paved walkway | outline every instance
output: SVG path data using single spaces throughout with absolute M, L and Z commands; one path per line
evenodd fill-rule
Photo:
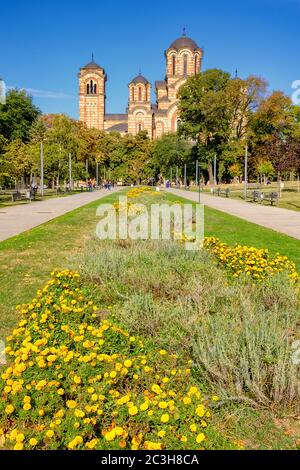
M 251 222 L 287 235 L 300 240 L 300 212 L 280 208 L 249 203 L 233 199 L 229 199 L 221 197 L 212 196 L 201 193 L 201 202 L 205 205 L 218 210 Z M 192 201 L 198 201 L 199 197 L 198 193 L 181 190 L 172 189 L 171 192 Z
M 67 213 L 104 197 L 113 192 L 117 191 L 122 188 L 116 188 L 110 192 L 103 190 L 91 193 L 88 192 L 59 198 L 54 198 L 39 202 L 33 202 L 29 204 L 12 206 L 1 208 L 0 206 L 0 241 L 5 240 L 56 218 Z

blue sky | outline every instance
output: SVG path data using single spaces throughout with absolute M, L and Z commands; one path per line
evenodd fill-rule
M 127 83 L 142 69 L 142 73 L 152 82 L 164 78 L 165 70 L 164 51 L 174 39 L 181 35 L 184 24 L 188 33 L 205 51 L 204 69 L 215 67 L 234 73 L 236 67 L 243 78 L 253 73 L 266 78 L 270 85 L 270 89 L 283 89 L 288 95 L 292 93 L 291 85 L 294 80 L 300 80 L 300 0 L 217 0 L 203 1 L 189 0 L 183 1 L 171 0 L 144 2 L 121 1 L 43 0 L 15 0 L 11 2 L 0 0 L 0 75 L 9 86 L 33 90 L 34 100 L 44 113 L 64 112 L 73 117 L 78 118 L 78 88 L 77 75 L 79 68 L 89 62 L 93 51 L 97 63 L 104 67 L 108 75 L 107 92 L 107 112 L 124 112 L 128 97 Z

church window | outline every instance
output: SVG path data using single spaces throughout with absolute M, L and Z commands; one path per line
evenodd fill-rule
M 94 94 L 94 85 L 92 79 L 90 82 L 90 94 Z
M 184 77 L 188 76 L 187 75 L 188 67 L 188 57 L 186 53 L 183 57 L 184 65 Z
M 94 94 L 97 94 L 97 84 L 94 84 Z
M 90 94 L 90 86 L 91 85 L 87 84 L 87 94 Z
M 176 75 L 176 57 L 174 54 L 172 57 L 172 74 L 175 75 Z
M 142 101 L 142 89 L 143 88 L 139 87 L 138 92 L 138 100 L 141 101 Z

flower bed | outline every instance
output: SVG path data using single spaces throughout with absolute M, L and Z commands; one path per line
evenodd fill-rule
M 190 375 L 190 364 L 180 369 L 177 356 L 154 348 L 107 319 L 103 319 L 103 315 L 85 293 L 79 274 L 67 271 L 54 273 L 52 278 L 29 305 L 19 307 L 21 320 L 9 338 L 6 352 L 10 365 L 2 374 L 0 381 L 0 446 L 14 450 L 33 449 L 47 450 L 56 449 L 145 449 L 149 450 L 172 449 L 200 449 L 212 447 L 206 431 L 211 413 L 208 400 L 204 398 L 200 389 L 194 384 Z M 212 396 L 211 401 L 219 399 Z
M 212 237 L 210 238 L 206 238 L 204 242 L 204 247 L 216 257 L 221 266 L 225 266 L 233 276 L 236 278 L 244 274 L 251 277 L 256 280 L 262 280 L 277 273 L 283 272 L 287 272 L 290 278 L 296 282 L 300 282 L 300 276 L 296 269 L 296 265 L 285 256 L 278 255 L 272 256 L 268 249 L 259 249 L 252 247 L 237 245 L 231 247 L 226 244 L 221 242 L 218 238 Z

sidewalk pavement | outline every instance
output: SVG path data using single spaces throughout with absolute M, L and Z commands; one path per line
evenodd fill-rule
M 102 190 L 91 193 L 87 192 L 59 198 L 54 198 L 39 202 L 32 202 L 29 204 L 12 206 L 1 208 L 0 206 L 0 242 L 17 235 L 56 218 L 69 212 L 93 202 L 121 189 L 123 188 L 116 188 L 111 191 L 106 190 Z
M 300 240 L 300 212 L 274 207 L 261 205 L 253 203 L 248 203 L 243 201 L 227 198 L 212 196 L 201 193 L 201 203 L 207 206 L 240 218 Z M 199 194 L 196 192 L 187 191 L 183 190 L 171 189 L 170 192 L 186 199 L 198 202 L 199 200 Z

